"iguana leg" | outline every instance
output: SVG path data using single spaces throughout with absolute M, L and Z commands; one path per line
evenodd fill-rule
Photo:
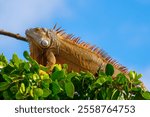
M 49 51 L 51 52 L 47 52 L 46 55 L 47 61 L 47 65 L 45 65 L 49 68 L 47 72 L 50 73 L 51 73 L 53 69 L 56 62 L 56 59 L 54 54 L 52 53 L 54 52 Z

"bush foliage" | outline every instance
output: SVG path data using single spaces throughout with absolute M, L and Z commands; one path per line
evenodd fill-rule
M 113 72 L 114 74 L 114 69 L 112 65 L 108 64 L 105 69 L 105 73 L 100 71 L 98 72 L 97 76 L 95 76 L 89 72 L 85 72 L 81 71 L 80 73 L 74 72 L 68 72 L 67 69 L 68 66 L 66 64 L 62 65 L 56 64 L 51 74 L 47 73 L 48 68 L 45 67 L 39 64 L 29 56 L 28 52 L 25 51 L 23 54 L 27 61 L 19 59 L 15 53 L 9 63 L 3 54 L 0 55 L 0 99 L 3 100 L 57 100 L 55 99 L 64 100 L 72 99 L 77 100 L 135 100 L 140 99 L 144 100 L 146 99 L 150 99 L 150 92 L 145 89 L 140 79 L 143 76 L 133 71 L 129 71 L 129 79 L 127 79 L 125 75 L 121 74 L 117 74 L 116 78 L 112 78 Z

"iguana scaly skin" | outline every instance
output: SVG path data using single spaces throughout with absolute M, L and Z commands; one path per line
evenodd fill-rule
M 26 35 L 28 40 L 30 44 L 30 53 L 32 58 L 34 59 L 39 63 L 45 66 L 49 66 L 52 68 L 49 70 L 53 70 L 54 64 L 64 64 L 64 63 L 68 64 L 68 68 L 70 72 L 72 70 L 77 72 L 82 71 L 89 71 L 94 74 L 96 74 L 98 70 L 100 70 L 104 71 L 106 65 L 109 63 L 113 65 L 115 69 L 114 76 L 115 76 L 119 73 L 124 73 L 126 76 L 128 73 L 127 69 L 123 66 L 119 64 L 109 56 L 102 50 L 88 44 L 84 42 L 81 42 L 79 38 L 72 37 L 74 36 L 72 35 L 66 34 L 64 31 L 59 28 L 57 28 L 57 30 L 55 25 L 54 28 L 50 30 L 49 29 L 41 28 L 34 28 L 26 30 Z

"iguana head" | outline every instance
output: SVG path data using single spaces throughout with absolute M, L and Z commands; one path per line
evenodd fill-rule
M 30 28 L 32 29 L 27 29 L 25 33 L 26 33 L 27 38 L 29 42 L 31 42 L 39 48 L 41 49 L 50 47 L 53 43 L 53 42 L 56 38 L 56 36 L 53 31 L 49 30 L 45 28 Z
M 28 41 L 30 45 L 29 48 L 30 46 L 30 56 L 40 64 L 45 65 L 46 67 L 47 63 L 47 59 L 48 55 L 47 54 L 51 51 L 53 51 L 54 54 L 58 54 L 59 52 L 59 42 L 57 41 L 57 37 L 58 38 L 56 33 L 52 30 L 51 30 L 44 28 L 33 28 L 26 30 L 26 36 Z

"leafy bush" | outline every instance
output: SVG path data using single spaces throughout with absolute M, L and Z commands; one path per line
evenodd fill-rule
M 130 71 L 129 75 L 130 79 L 128 79 L 122 74 L 117 74 L 116 78 L 112 78 L 114 70 L 113 66 L 109 64 L 106 66 L 105 73 L 101 71 L 95 76 L 89 72 L 79 72 L 81 73 L 73 72 L 67 72 L 67 64 L 61 65 L 56 64 L 51 74 L 47 73 L 48 68 L 38 64 L 38 63 L 29 56 L 28 52 L 24 51 L 24 56 L 27 61 L 19 59 L 15 53 L 9 63 L 6 58 L 2 53 L 0 56 L 0 99 L 5 100 L 9 99 L 13 100 L 17 99 L 18 100 L 34 100 L 32 99 L 41 100 L 47 100 L 58 99 L 63 100 L 67 99 L 86 100 L 123 100 L 150 99 L 150 92 L 146 90 L 142 85 L 140 79 L 142 75 L 132 71 Z

